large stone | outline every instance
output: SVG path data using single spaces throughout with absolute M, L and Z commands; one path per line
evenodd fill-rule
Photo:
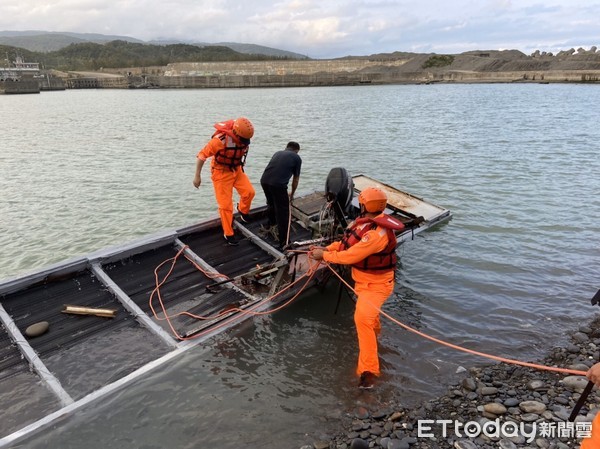
M 33 338 L 42 335 L 48 331 L 49 327 L 49 322 L 45 321 L 43 321 L 30 325 L 25 331 L 25 335 L 30 338 Z
M 368 418 L 370 414 L 368 410 L 364 407 L 360 406 L 355 411 L 355 417 L 359 419 L 366 419 Z
M 573 335 L 573 339 L 576 341 L 580 343 L 584 343 L 588 341 L 589 341 L 589 337 L 585 333 L 579 332 L 578 332 Z
M 546 409 L 546 405 L 540 402 L 536 401 L 524 401 L 519 404 L 519 407 L 523 412 L 528 413 L 532 413 L 539 414 L 543 413 Z
M 477 387 L 475 380 L 471 378 L 464 378 L 462 381 L 462 386 L 465 390 L 470 391 L 475 391 Z
M 355 438 L 352 442 L 350 446 L 350 449 L 369 449 L 369 444 L 364 440 L 359 438 Z
M 566 376 L 562 381 L 566 388 L 576 392 L 582 392 L 586 386 L 588 382 L 587 378 L 580 376 Z
M 491 395 L 495 395 L 498 393 L 498 389 L 495 387 L 482 387 L 480 391 L 480 394 L 484 396 Z
M 505 406 L 499 403 L 493 402 L 494 403 L 489 403 L 484 405 L 483 407 L 484 411 L 495 415 L 500 415 L 506 413 L 507 409 Z

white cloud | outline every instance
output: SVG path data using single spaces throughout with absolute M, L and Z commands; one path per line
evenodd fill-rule
M 118 0 L 111 2 L 96 0 L 3 0 L 0 4 L 0 30 L 28 30 L 69 31 L 126 35 L 145 40 L 171 38 L 200 42 L 222 42 L 227 41 L 253 43 L 294 51 L 314 57 L 330 57 L 398 51 L 431 51 L 449 53 L 478 49 L 516 48 L 528 53 L 529 48 L 555 52 L 562 45 L 569 47 L 600 45 L 600 34 L 594 19 L 600 12 L 600 3 L 581 0 L 568 1 L 550 0 L 539 1 L 483 0 L 456 0 L 451 2 L 439 0 L 352 0 L 348 1 L 284 0 L 273 2 L 258 0 L 243 2 L 236 0 Z

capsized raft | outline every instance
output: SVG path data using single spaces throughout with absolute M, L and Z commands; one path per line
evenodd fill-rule
M 219 219 L 211 219 L 188 227 L 156 234 L 125 245 L 104 250 L 58 264 L 24 276 L 0 282 L 0 396 L 4 405 L 0 411 L 0 447 L 5 447 L 127 384 L 223 330 L 252 317 L 251 311 L 264 311 L 323 280 L 323 276 L 308 277 L 309 264 L 303 251 L 312 243 L 330 241 L 357 212 L 356 195 L 366 187 L 377 186 L 388 194 L 388 212 L 409 225 L 415 217 L 423 217 L 423 223 L 397 234 L 398 245 L 420 233 L 451 218 L 450 211 L 363 175 L 353 176 L 353 190 L 348 197 L 348 206 L 336 207 L 336 199 L 326 192 L 315 192 L 298 197 L 293 201 L 290 246 L 283 252 L 278 250 L 273 236 L 266 229 L 266 206 L 251 210 L 249 224 L 234 221 L 235 230 L 243 237 L 238 246 L 228 246 L 223 239 Z M 43 334 L 33 337 L 26 336 L 37 323 Z M 165 321 L 165 313 L 173 318 Z

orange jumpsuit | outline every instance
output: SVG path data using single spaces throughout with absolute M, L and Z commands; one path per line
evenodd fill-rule
M 580 449 L 600 449 L 600 413 L 598 413 L 594 419 L 592 423 L 592 434 L 590 438 L 582 438 Z
M 224 149 L 224 143 L 217 137 L 213 137 L 202 150 L 199 151 L 197 158 L 204 161 L 213 156 L 211 163 L 211 178 L 212 180 L 224 235 L 231 236 L 234 234 L 233 227 L 233 187 L 238 192 L 240 199 L 238 207 L 240 212 L 244 214 L 248 214 L 250 210 L 252 201 L 255 195 L 255 191 L 248 177 L 243 170 L 242 166 L 238 166 L 233 169 L 229 166 L 217 163 L 214 157 L 217 152 Z
M 394 287 L 394 269 L 387 270 L 376 273 L 368 272 L 352 267 L 352 277 L 355 282 L 355 290 L 358 297 L 354 315 L 354 319 L 357 331 L 359 347 L 359 354 L 357 368 L 358 376 L 367 370 L 377 376 L 380 375 L 379 361 L 377 347 L 377 336 L 381 328 L 380 324 L 379 311 L 386 299 L 392 294 Z M 331 263 L 351 265 L 361 261 L 370 255 L 380 252 L 388 245 L 387 231 L 380 226 L 365 233 L 360 241 L 346 250 L 338 251 L 342 242 L 335 242 L 329 245 L 323 255 L 324 260 Z

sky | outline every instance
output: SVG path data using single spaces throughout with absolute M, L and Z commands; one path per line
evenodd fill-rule
M 275 1 L 253 0 L 39 0 L 0 0 L 0 31 L 20 31 L 29 30 L 64 31 L 128 36 L 143 40 L 168 39 L 207 43 L 230 42 L 257 44 L 290 51 L 319 59 L 387 53 L 398 51 L 424 53 L 460 53 L 466 51 L 516 49 L 528 54 L 537 50 L 555 53 L 572 48 L 600 46 L 600 0 L 529 1 L 505 0 L 348 0 L 287 0 Z

